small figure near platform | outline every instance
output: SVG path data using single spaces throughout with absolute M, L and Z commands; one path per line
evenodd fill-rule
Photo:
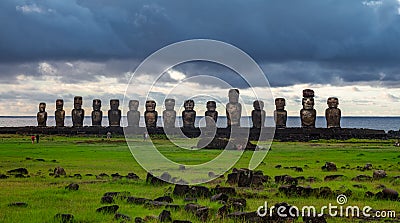
M 139 127 L 140 116 L 140 112 L 138 110 L 139 105 L 139 101 L 137 100 L 130 100 L 129 103 L 129 110 L 127 114 L 128 124 L 129 127 Z
M 56 127 L 64 127 L 65 115 L 65 111 L 63 109 L 64 102 L 63 99 L 57 99 L 56 102 L 56 106 L 55 117 Z
M 214 101 L 208 101 L 206 105 L 207 109 L 207 110 L 205 113 L 205 117 L 206 127 L 209 128 L 215 128 L 216 126 L 217 121 L 218 117 L 218 113 L 216 110 L 216 102 Z
M 196 111 L 194 111 L 194 108 L 195 104 L 193 100 L 187 100 L 184 102 L 184 106 L 185 110 L 182 112 L 183 126 L 185 128 L 195 128 L 195 125 Z
M 174 109 L 175 103 L 175 99 L 167 98 L 164 102 L 166 111 L 165 109 L 163 112 L 163 120 L 164 128 L 174 128 L 175 126 L 176 116 L 176 112 Z
M 339 102 L 338 98 L 334 97 L 329 97 L 327 100 L 328 107 L 325 111 L 325 115 L 327 124 L 327 128 L 340 128 L 341 112 L 342 111 L 338 108 Z
M 226 107 L 227 125 L 228 127 L 235 126 L 240 127 L 240 123 L 242 107 L 240 103 L 239 102 L 239 90 L 237 89 L 230 89 L 228 95 L 229 99 L 229 103 L 227 103 Z
M 82 97 L 80 96 L 75 96 L 74 99 L 74 108 L 72 111 L 72 119 L 73 127 L 81 127 L 83 126 L 84 114 L 84 109 L 82 109 Z
M 266 115 L 265 111 L 263 110 L 264 106 L 264 102 L 260 100 L 257 100 L 253 102 L 254 111 L 253 109 L 252 114 L 252 118 L 253 128 L 260 128 L 264 127 L 265 123 L 265 119 Z
M 314 108 L 314 91 L 310 89 L 307 89 L 303 90 L 303 97 L 302 101 L 303 109 L 300 110 L 301 124 L 303 128 L 315 128 L 316 115 L 316 111 Z
M 156 107 L 156 102 L 153 100 L 147 100 L 146 103 L 146 110 L 144 114 L 145 118 L 145 123 L 147 128 L 156 128 L 157 125 L 158 113 L 155 109 Z
M 121 110 L 119 110 L 119 100 L 117 99 L 111 99 L 110 102 L 110 109 L 108 112 L 108 114 L 109 126 L 118 127 L 120 126 L 121 116 Z
M 276 98 L 275 101 L 276 110 L 274 112 L 274 116 L 275 124 L 276 128 L 286 128 L 287 116 L 287 112 L 284 108 L 286 104 L 284 98 Z
M 101 100 L 99 99 L 94 99 L 92 104 L 93 110 L 91 114 L 92 124 L 92 126 L 101 126 L 102 122 L 103 112 L 101 110 Z
M 47 112 L 45 111 L 46 107 L 46 103 L 42 102 L 39 105 L 39 112 L 37 114 L 37 118 L 38 126 L 40 127 L 44 127 L 46 126 L 47 118 Z

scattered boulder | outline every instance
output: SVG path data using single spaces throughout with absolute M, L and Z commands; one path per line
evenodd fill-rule
M 80 174 L 74 174 L 73 178 L 74 177 L 80 179 L 82 179 L 82 175 Z
M 163 202 L 172 203 L 173 201 L 173 199 L 169 196 L 161 196 L 163 197 L 159 197 L 155 199 L 153 200 L 155 201 Z
M 71 191 L 77 191 L 79 189 L 79 185 L 75 183 L 72 183 L 70 184 L 64 188 L 67 189 Z
M 10 177 L 4 174 L 0 174 L 0 179 L 6 179 Z
M 23 202 L 16 202 L 8 204 L 9 207 L 26 207 L 29 205 L 27 203 Z
M 365 175 L 359 175 L 357 176 L 353 178 L 352 177 L 352 181 L 364 182 L 365 181 L 371 181 L 372 179 L 372 177 Z
M 114 173 L 116 174 L 111 174 L 111 177 L 114 179 L 121 179 L 124 177 L 118 173 Z
M 332 172 L 333 171 L 337 171 L 337 168 L 335 163 L 331 162 L 326 162 L 324 166 L 323 166 L 320 168 L 324 171 Z
M 99 174 L 99 177 L 102 178 L 106 178 L 111 177 L 109 175 L 105 173 L 103 173 Z
M 398 192 L 392 189 L 386 188 L 382 190 L 382 198 L 385 199 L 393 200 L 397 200 L 399 196 Z
M 184 200 L 184 202 L 197 202 L 197 198 L 187 197 L 185 197 Z
M 59 213 L 55 215 L 54 218 L 55 220 L 60 222 L 63 223 L 67 223 L 74 222 L 74 216 L 71 214 L 63 214 Z
M 339 180 L 343 178 L 345 176 L 341 175 L 329 175 L 325 177 L 324 180 L 324 181 L 328 181 Z
M 260 218 L 256 212 L 233 212 L 235 213 L 228 214 L 227 217 L 233 219 L 234 221 L 243 222 L 248 222 L 252 221 L 252 222 L 256 222 L 258 221 L 253 221 L 251 219 L 258 218 Z M 258 222 L 262 222 L 261 219 Z
M 303 168 L 301 167 L 295 167 L 295 171 L 298 172 L 303 172 Z
M 152 185 L 161 185 L 166 184 L 166 182 L 154 176 L 150 173 L 147 173 L 146 179 L 146 183 L 148 183 Z M 166 177 L 165 175 L 164 177 Z
M 277 165 L 274 167 L 278 169 L 282 168 L 282 165 L 278 164 L 280 165 Z
M 60 167 L 56 167 L 53 172 L 54 175 L 57 176 L 62 176 L 60 175 L 66 176 L 66 170 L 65 172 L 64 168 Z
M 318 197 L 327 198 L 333 197 L 333 193 L 331 189 L 332 188 L 326 187 L 323 187 L 319 188 L 319 190 Z
M 253 172 L 251 170 L 247 169 L 240 169 L 238 172 L 238 187 L 250 187 L 251 185 L 252 178 L 253 176 Z
M 171 212 L 167 210 L 163 210 L 159 215 L 158 218 L 159 222 L 168 222 L 172 221 L 171 214 Z
M 103 196 L 101 199 L 101 203 L 106 204 L 110 204 L 114 202 L 114 198 L 111 196 Z
M 239 203 L 243 205 L 243 207 L 246 207 L 247 203 L 246 199 L 242 198 L 229 198 L 228 200 L 228 204 L 230 204 Z
M 236 191 L 235 188 L 231 187 L 222 187 L 218 185 L 212 190 L 216 193 L 223 193 L 229 195 L 236 195 Z
M 374 180 L 378 180 L 386 177 L 387 175 L 385 171 L 383 170 L 375 170 L 373 173 L 373 178 Z
M 160 177 L 160 179 L 167 182 L 171 180 L 172 177 L 171 176 L 168 172 L 164 172 Z
M 190 190 L 190 187 L 188 185 L 184 185 L 176 184 L 173 191 L 173 195 L 178 196 L 183 196 L 187 194 Z
M 130 216 L 120 213 L 116 213 L 114 216 L 114 219 L 118 220 L 131 221 L 131 220 Z M 136 218 L 135 221 L 136 223 Z
M 228 195 L 222 193 L 218 193 L 220 194 L 217 194 L 211 197 L 210 200 L 214 202 L 216 201 L 220 201 L 227 202 L 228 198 Z
M 102 213 L 105 214 L 111 214 L 116 213 L 116 212 L 119 208 L 119 206 L 117 205 L 113 205 L 109 206 L 104 206 L 97 209 L 96 212 Z
M 204 206 L 201 206 L 197 204 L 190 203 L 186 205 L 185 205 L 184 209 L 185 211 L 193 214 L 197 217 L 202 221 L 207 221 L 208 218 L 209 208 Z
M 135 173 L 130 172 L 132 173 L 128 173 L 126 177 L 126 178 L 130 180 L 138 180 L 139 179 L 139 175 L 138 177 Z
M 366 165 L 365 163 L 364 170 L 372 170 L 373 165 L 371 163 L 367 163 Z
M 209 188 L 208 188 L 204 186 L 192 186 L 189 191 L 190 198 L 191 197 L 196 197 L 194 198 L 205 197 L 209 197 L 211 196 L 211 192 L 210 192 Z
M 25 168 L 18 168 L 16 169 L 15 169 L 7 171 L 8 174 L 23 174 L 27 175 L 28 174 L 28 170 Z
M 151 201 L 151 200 L 146 198 L 142 198 L 134 197 L 131 196 L 127 198 L 127 202 L 133 204 L 139 205 L 144 204 L 149 201 Z
M 236 172 L 235 172 L 228 174 L 228 176 L 227 183 L 231 185 L 237 184 L 238 180 L 238 173 Z
M 228 205 L 224 205 L 218 209 L 217 212 L 217 217 L 222 218 L 224 218 L 228 213 L 229 215 L 230 209 Z
M 296 178 L 294 178 L 288 175 L 282 175 L 280 176 L 275 176 L 275 183 L 279 184 L 279 183 L 283 184 L 287 184 L 296 185 L 298 184 L 298 179 Z
M 19 174 L 15 174 L 14 177 L 17 178 L 26 178 L 26 176 L 22 174 L 18 173 Z

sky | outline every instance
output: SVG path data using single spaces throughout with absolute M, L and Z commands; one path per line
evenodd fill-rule
M 197 114 L 204 114 L 206 100 L 217 100 L 218 110 L 223 114 L 229 88 L 239 88 L 247 115 L 252 111 L 252 88 L 272 92 L 273 97 L 285 97 L 287 114 L 298 117 L 301 107 L 302 90 L 308 88 L 315 90 L 315 108 L 321 117 L 327 107 L 326 98 L 333 96 L 338 97 L 343 116 L 400 116 L 400 0 L 369 1 L 365 0 L 304 0 L 300 1 L 278 0 L 236 0 L 228 1 L 214 0 L 196 1 L 174 0 L 165 1 L 125 0 L 114 1 L 102 0 L 1 0 L 0 5 L 0 115 L 37 115 L 39 102 L 47 102 L 47 112 L 52 115 L 55 109 L 55 99 L 64 98 L 66 114 L 70 114 L 75 94 L 83 97 L 83 108 L 90 114 L 92 100 L 99 97 L 103 102 L 102 111 L 109 110 L 109 100 L 115 98 L 123 100 L 126 88 L 134 88 L 135 94 L 129 99 L 139 99 L 142 113 L 148 90 L 153 87 L 152 97 L 157 101 L 157 109 L 159 113 L 163 110 L 163 98 L 172 96 L 176 99 L 176 111 L 181 110 L 184 99 L 195 98 Z M 211 39 L 225 42 L 242 50 L 252 57 L 265 74 L 270 86 L 247 86 L 237 73 L 222 65 L 208 62 L 188 62 L 175 66 L 164 72 L 154 88 L 155 74 L 138 74 L 127 85 L 138 65 L 148 56 L 167 45 L 190 39 Z M 265 100 L 267 114 L 272 115 L 274 107 L 271 98 Z M 123 111 L 127 111 L 126 106 L 120 106 Z

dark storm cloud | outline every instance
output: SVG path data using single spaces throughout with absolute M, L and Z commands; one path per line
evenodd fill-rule
M 228 42 L 246 51 L 261 65 L 273 86 L 282 86 L 300 83 L 316 83 L 374 81 L 380 80 L 389 83 L 400 80 L 400 71 L 398 63 L 400 59 L 400 18 L 398 10 L 399 4 L 397 0 L 373 1 L 356 0 L 318 1 L 311 0 L 297 1 L 282 0 L 278 1 L 204 1 L 151 1 L 137 0 L 133 1 L 83 0 L 56 1 L 50 0 L 30 1 L 26 0 L 2 0 L 0 4 L 0 65 L 0 74 L 3 81 L 13 81 L 12 77 L 22 73 L 33 75 L 44 75 L 36 72 L 37 63 L 41 61 L 53 61 L 58 64 L 67 61 L 90 61 L 113 65 L 102 69 L 95 66 L 77 69 L 72 69 L 59 65 L 58 72 L 64 82 L 73 83 L 80 81 L 96 81 L 98 75 L 119 77 L 151 53 L 167 44 L 182 40 L 196 38 L 210 38 Z M 231 72 L 221 72 L 210 67 L 208 71 L 189 69 L 184 71 L 189 76 L 199 73 L 212 73 L 216 76 L 226 77 Z M 239 79 L 226 78 L 235 85 L 242 86 Z M 124 61 L 135 61 L 128 66 Z M 23 63 L 31 66 L 20 67 Z M 115 61 L 123 60 L 120 65 Z

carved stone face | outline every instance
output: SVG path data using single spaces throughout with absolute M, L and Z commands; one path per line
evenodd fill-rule
M 275 101 L 276 110 L 284 110 L 285 104 L 286 106 L 285 102 L 285 99 L 283 98 L 276 98 Z
M 253 106 L 255 110 L 262 110 L 264 106 L 264 105 L 263 101 L 259 100 L 257 100 L 253 102 Z
M 339 104 L 338 98 L 334 97 L 330 97 L 329 99 L 328 97 L 327 103 L 329 108 L 337 108 Z
M 46 104 L 47 103 L 43 103 L 43 102 L 39 104 L 39 112 L 45 112 Z
M 129 110 L 136 111 L 138 110 L 139 105 L 139 101 L 137 100 L 130 100 L 129 103 Z
M 194 108 L 194 101 L 192 100 L 187 100 L 184 102 L 184 106 L 185 110 L 193 110 Z
M 63 106 L 64 102 L 62 99 L 57 99 L 56 102 L 56 110 L 59 111 L 63 110 Z
M 82 97 L 80 96 L 75 96 L 74 99 L 74 108 L 77 109 L 81 109 L 82 107 Z
M 101 107 L 101 100 L 99 99 L 94 99 L 93 102 L 92 107 L 93 105 L 93 110 L 96 111 L 100 111 Z
M 216 102 L 214 101 L 208 101 L 207 104 L 207 110 L 210 111 L 215 111 L 216 109 Z
M 307 98 L 303 98 L 302 101 L 303 109 L 313 109 L 314 105 L 314 98 L 308 97 Z
M 165 106 L 166 110 L 174 110 L 175 103 L 175 99 L 165 99 Z
M 117 99 L 111 99 L 110 102 L 110 106 L 111 110 L 118 110 L 119 104 L 119 100 Z
M 239 99 L 239 90 L 237 89 L 230 89 L 229 92 L 228 96 L 229 98 L 229 102 L 232 103 L 238 103 Z
M 156 106 L 156 102 L 153 100 L 150 100 L 146 101 L 146 111 L 150 112 L 155 111 Z

